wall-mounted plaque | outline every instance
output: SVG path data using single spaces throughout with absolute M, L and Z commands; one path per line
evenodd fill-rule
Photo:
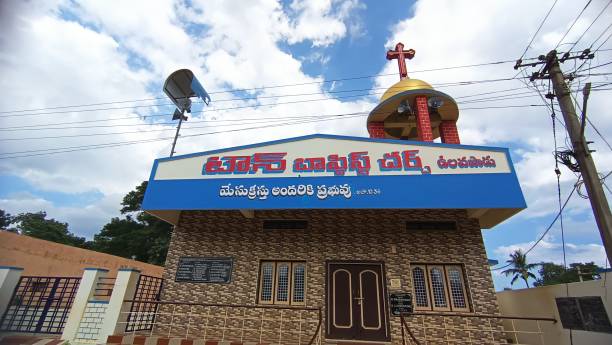
M 208 283 L 230 283 L 233 266 L 233 259 L 230 257 L 180 257 L 176 273 L 175 280 L 177 282 Z
M 584 297 L 574 297 L 556 298 L 556 303 L 563 328 L 569 329 L 590 331 L 612 333 L 612 327 L 603 303 L 600 296 L 586 296 Z
M 390 293 L 389 297 L 391 312 L 392 316 L 404 316 L 409 315 L 413 313 L 413 306 L 412 297 L 411 293 Z

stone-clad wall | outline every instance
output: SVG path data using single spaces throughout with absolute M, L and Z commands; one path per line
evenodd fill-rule
M 247 219 L 239 211 L 186 211 L 182 213 L 179 225 L 174 230 L 164 272 L 165 283 L 162 300 L 188 302 L 256 305 L 259 260 L 303 260 L 307 262 L 306 304 L 312 307 L 325 306 L 325 260 L 371 260 L 384 261 L 386 269 L 387 289 L 390 290 L 390 278 L 401 278 L 402 289 L 411 291 L 410 263 L 458 263 L 464 265 L 472 310 L 477 313 L 498 314 L 498 308 L 479 226 L 476 220 L 467 218 L 465 210 L 284 210 L 280 211 L 256 211 L 254 219 Z M 179 256 L 229 256 L 235 258 L 231 284 L 198 284 L 173 282 Z M 457 220 L 459 231 L 408 231 L 405 227 L 406 220 Z M 262 224 L 263 219 L 305 219 L 310 222 L 306 231 L 263 231 Z M 399 319 L 391 317 L 391 327 L 393 343 L 401 343 Z M 423 337 L 422 317 L 407 319 L 418 337 Z M 426 325 L 444 328 L 441 317 L 427 317 Z M 464 336 L 487 343 L 485 337 L 490 337 L 490 333 L 479 334 L 473 332 Z M 435 329 L 428 329 L 428 338 L 435 334 Z M 465 324 L 469 321 L 454 319 Z M 253 318 L 260 317 L 254 311 Z

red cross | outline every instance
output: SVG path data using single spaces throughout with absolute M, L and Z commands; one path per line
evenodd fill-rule
M 400 75 L 400 79 L 404 79 L 408 77 L 407 72 L 405 60 L 406 58 L 411 59 L 415 56 L 415 49 L 410 49 L 406 51 L 403 50 L 404 46 L 400 41 L 395 47 L 395 50 L 389 50 L 386 55 L 387 60 L 398 59 L 398 66 Z

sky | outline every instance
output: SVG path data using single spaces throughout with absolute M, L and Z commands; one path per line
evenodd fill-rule
M 493 229 L 482 230 L 488 257 L 504 262 L 514 249 L 528 249 L 550 224 L 559 210 L 551 115 L 535 88 L 546 94 L 548 83 L 530 84 L 524 79 L 455 84 L 459 82 L 511 78 L 517 75 L 513 61 L 522 56 L 532 59 L 557 47 L 559 51 L 601 48 L 584 66 L 569 87 L 579 91 L 587 81 L 594 85 L 588 104 L 588 116 L 594 126 L 585 127 L 597 167 L 604 176 L 612 170 L 612 150 L 601 137 L 612 140 L 610 82 L 612 65 L 605 65 L 612 57 L 612 28 L 612 7 L 607 0 L 593 0 L 577 20 L 587 1 L 559 0 L 532 43 L 528 44 L 554 1 L 454 1 L 450 0 L 388 1 L 338 0 L 289 1 L 259 0 L 246 1 L 214 0 L 71 1 L 65 0 L 31 1 L 0 1 L 0 166 L 0 208 L 12 213 L 46 211 L 50 217 L 69 223 L 69 231 L 91 239 L 112 217 L 118 217 L 122 197 L 149 176 L 153 159 L 168 156 L 176 125 L 170 121 L 173 108 L 160 90 L 167 75 L 180 68 L 190 68 L 212 96 L 210 107 L 195 104 L 177 145 L 177 155 L 317 133 L 367 137 L 364 115 L 317 119 L 312 116 L 370 112 L 385 89 L 397 81 L 397 61 L 387 61 L 384 54 L 398 42 L 416 50 L 415 58 L 407 62 L 409 77 L 423 79 L 458 100 L 460 112 L 458 127 L 462 143 L 509 147 L 528 208 Z M 605 255 L 588 200 L 574 192 L 563 214 L 564 234 L 567 262 L 592 261 L 606 267 Z M 563 262 L 561 231 L 558 221 L 527 257 L 530 262 Z M 565 201 L 578 177 L 561 165 L 561 198 Z M 558 149 L 564 149 L 568 142 L 560 120 L 556 124 Z M 493 270 L 496 290 L 510 286 L 510 279 Z M 582 61 L 564 63 L 562 68 L 569 72 L 581 67 Z M 450 69 L 443 68 L 492 62 L 501 63 Z M 526 67 L 518 78 L 536 71 Z M 577 91 L 576 98 L 581 105 L 583 96 Z

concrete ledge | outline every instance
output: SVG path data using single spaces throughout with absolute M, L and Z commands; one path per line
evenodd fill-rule
M 4 269 L 19 270 L 24 270 L 23 268 L 14 266 L 0 266 L 0 269 Z
M 88 267 L 83 269 L 86 271 L 98 271 L 109 272 L 109 270 L 104 268 L 96 268 Z

